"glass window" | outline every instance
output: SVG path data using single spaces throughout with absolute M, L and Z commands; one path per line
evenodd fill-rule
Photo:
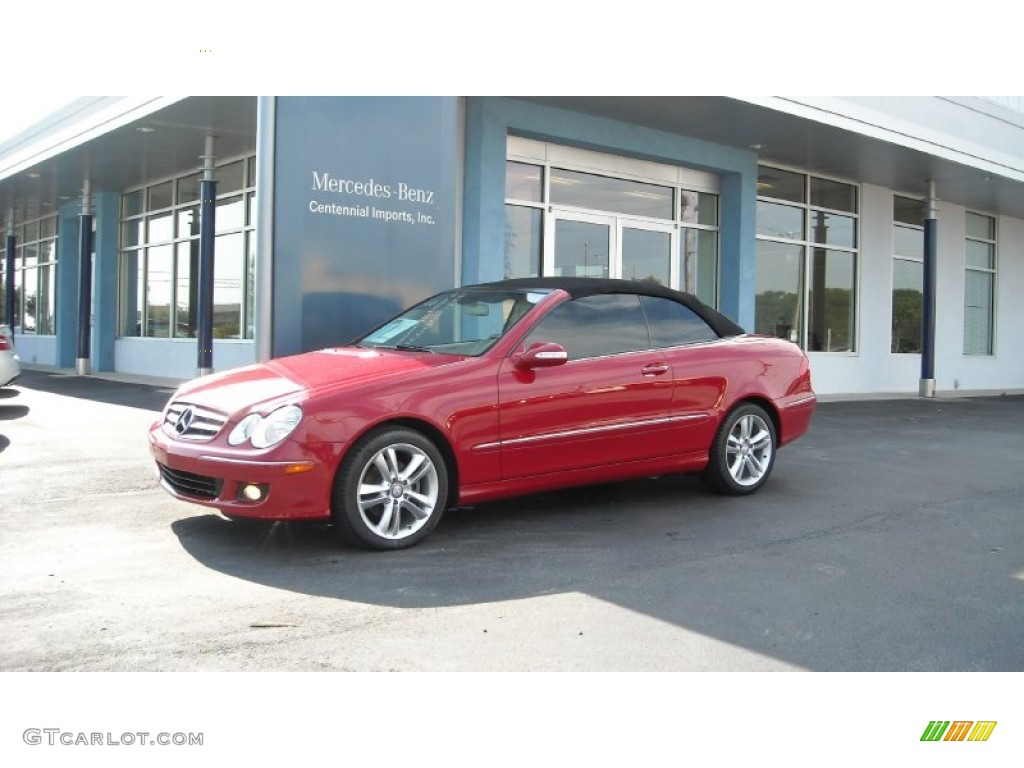
M 817 243 L 841 246 L 852 248 L 856 247 L 856 219 L 813 209 L 810 213 L 811 220 L 810 227 L 811 240 Z
M 856 261 L 852 252 L 817 248 L 812 251 L 809 287 L 808 338 L 808 349 L 812 351 L 837 352 L 848 352 L 854 350 L 854 336 Z
M 246 233 L 247 250 L 246 255 L 246 277 L 244 333 L 246 339 L 254 339 L 254 315 L 255 289 L 256 237 L 254 232 L 250 231 Z
M 551 168 L 551 202 L 578 207 L 669 220 L 673 220 L 673 190 L 667 187 L 557 168 Z
M 147 263 L 145 293 L 146 299 L 146 321 L 145 333 L 146 337 L 157 337 L 166 338 L 170 337 L 171 323 L 171 308 L 173 261 L 173 247 L 168 245 L 147 248 Z
M 755 306 L 755 332 L 800 342 L 802 333 L 802 324 L 800 310 L 802 304 L 803 246 L 769 241 L 757 241 L 757 262 Z
M 157 210 L 171 207 L 173 204 L 173 195 L 174 187 L 173 182 L 169 181 L 161 184 L 154 185 L 148 188 L 147 193 L 148 194 L 146 206 L 149 211 Z
M 41 264 L 38 269 L 38 297 L 36 307 L 37 334 L 55 335 L 55 305 L 56 273 L 55 264 Z
M 758 173 L 758 196 L 779 199 L 799 203 L 806 203 L 806 175 L 767 166 L 759 166 Z
M 894 226 L 894 254 L 899 256 L 919 259 L 923 259 L 924 249 L 924 236 L 923 229 L 903 226 Z
M 925 202 L 922 200 L 898 196 L 894 196 L 894 222 L 918 226 L 923 226 L 925 214 Z
M 968 212 L 966 216 L 964 329 L 964 355 L 992 355 L 994 351 L 994 307 L 996 268 L 996 221 L 994 217 Z
M 760 201 L 757 204 L 757 235 L 770 237 L 800 240 L 805 240 L 805 209 L 797 207 Z
M 710 306 L 717 306 L 718 274 L 718 231 L 682 229 L 681 234 L 681 255 L 683 274 L 682 289 L 693 294 Z
M 670 280 L 670 273 L 672 250 L 672 238 L 670 233 L 624 227 L 622 231 L 622 277 L 627 279 L 652 281 L 667 286 Z
M 181 209 L 176 212 L 176 225 L 178 238 L 191 238 L 198 237 L 200 232 L 200 220 L 199 209 L 196 205 L 192 207 Z
M 810 204 L 814 206 L 853 213 L 857 213 L 857 188 L 852 185 L 825 179 L 810 177 Z
M 992 345 L 992 328 L 994 285 L 994 274 L 987 272 L 968 270 L 966 274 L 964 326 L 964 355 L 991 355 L 993 350 Z
M 757 205 L 757 270 L 755 304 L 755 328 L 757 332 L 790 339 L 809 351 L 836 352 L 855 352 L 857 297 L 855 287 L 857 269 L 858 189 L 855 185 L 762 166 L 759 171 L 759 197 L 787 199 L 796 205 L 760 199 Z M 786 240 L 792 243 L 772 243 L 767 238 Z M 803 185 L 807 186 L 808 194 L 803 195 Z
M 170 213 L 160 215 L 147 217 L 147 242 L 152 243 L 163 242 L 172 240 L 174 236 L 174 216 Z
M 538 202 L 543 202 L 543 170 L 541 166 L 511 161 L 506 163 L 506 198 L 511 199 Z
M 683 190 L 680 194 L 680 221 L 686 224 L 695 224 L 711 226 L 718 226 L 718 196 L 713 194 Z
M 995 219 L 992 217 L 969 212 L 966 215 L 966 229 L 968 238 L 991 240 L 995 240 Z
M 995 268 L 995 249 L 992 243 L 981 242 L 972 240 L 967 240 L 965 246 L 965 255 L 966 263 L 969 268 L 976 268 L 990 270 Z
M 190 338 L 195 336 L 198 304 L 198 260 L 200 219 L 198 207 L 200 170 L 122 196 L 121 253 L 119 276 L 119 335 L 161 338 Z M 216 338 L 252 338 L 254 238 L 252 220 L 245 213 L 253 198 L 253 190 L 249 189 L 217 201 L 216 228 L 218 234 L 228 229 L 232 234 L 218 236 L 215 241 L 214 275 L 214 333 Z M 253 159 L 247 158 L 217 167 L 218 193 L 242 190 Z M 154 208 L 166 209 L 156 214 Z
M 245 244 L 243 232 L 218 237 L 216 244 L 216 256 L 214 265 L 214 338 L 241 338 L 241 326 L 245 261 Z
M 200 197 L 200 173 L 195 173 L 177 180 L 177 203 L 181 205 L 199 201 Z
M 659 348 L 671 347 L 717 339 L 717 335 L 703 319 L 688 307 L 671 300 L 659 297 L 641 296 L 641 302 L 647 319 L 652 347 Z
M 121 248 L 128 248 L 137 246 L 144 242 L 144 236 L 143 231 L 144 223 L 144 219 L 134 219 L 134 220 L 123 222 L 121 229 Z
M 6 292 L 9 281 L 15 291 L 12 312 L 12 330 L 16 333 L 46 335 L 55 335 L 57 238 L 57 216 L 49 216 L 44 218 L 20 224 L 15 228 L 16 238 L 12 270 L 7 273 L 6 251 L 2 251 L 0 271 L 4 273 L 0 282 L 0 322 L 6 322 Z
M 217 233 L 225 232 L 240 229 L 245 226 L 245 214 L 243 196 L 236 196 L 216 202 L 215 227 Z
M 570 360 L 612 355 L 647 349 L 650 343 L 646 321 L 637 296 L 633 294 L 604 294 L 585 297 L 561 304 L 543 318 L 526 339 L 527 346 L 539 342 L 555 342 L 566 348 Z
M 196 313 L 198 305 L 198 279 L 199 245 L 197 239 L 193 241 L 178 243 L 176 247 L 175 302 L 175 338 L 191 338 L 196 336 Z
M 923 262 L 903 259 L 893 259 L 892 321 L 891 353 L 920 353 L 922 345 L 923 289 Z
M 144 190 L 138 190 L 134 192 L 128 193 L 122 196 L 122 217 L 126 218 L 139 215 L 144 211 Z
M 216 182 L 216 192 L 218 196 L 236 192 L 244 188 L 244 181 L 245 161 L 239 161 L 216 167 L 214 174 Z
M 122 251 L 119 268 L 119 335 L 127 337 L 138 337 L 142 335 L 142 325 L 144 314 L 142 299 L 145 295 L 144 288 L 143 252 L 138 250 Z
M 543 241 L 542 226 L 543 210 L 522 206 L 506 205 L 504 278 L 510 278 L 539 276 L 540 272 L 542 241 Z

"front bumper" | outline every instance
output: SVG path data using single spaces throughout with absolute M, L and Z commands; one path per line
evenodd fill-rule
M 272 457 L 248 457 L 240 450 L 231 455 L 213 443 L 187 443 L 169 440 L 157 423 L 149 432 L 150 450 L 156 462 L 161 486 L 172 495 L 182 500 L 215 508 L 230 515 L 275 520 L 323 520 L 329 518 L 335 468 L 340 460 L 340 446 L 333 444 L 319 444 L 314 451 L 286 441 L 271 452 Z M 260 489 L 260 497 L 254 501 L 246 497 L 245 489 L 250 486 Z

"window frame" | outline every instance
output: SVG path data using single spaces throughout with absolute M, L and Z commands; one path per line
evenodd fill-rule
M 799 322 L 796 339 L 789 338 L 808 354 L 850 357 L 860 356 L 861 343 L 860 332 L 861 314 L 860 310 L 862 269 L 861 249 L 862 243 L 862 211 L 863 194 L 860 183 L 846 179 L 775 164 L 758 163 L 759 180 L 764 170 L 801 175 L 803 182 L 802 203 L 789 198 L 774 197 L 758 189 L 757 201 L 759 212 L 761 203 L 784 206 L 802 211 L 802 232 L 797 236 L 788 237 L 782 234 L 755 234 L 756 241 L 795 246 L 801 249 L 797 291 Z M 826 349 L 816 350 L 810 348 L 812 278 L 815 255 L 820 251 L 826 254 L 831 251 L 851 254 L 853 259 L 851 297 L 853 317 L 849 330 L 850 340 L 849 349 L 832 351 Z M 817 241 L 814 235 L 813 217 L 816 213 L 853 219 L 853 245 Z M 841 184 L 852 188 L 855 198 L 853 211 L 831 208 L 811 203 L 812 183 L 815 180 Z M 757 300 L 755 291 L 755 318 Z
M 621 247 L 617 239 L 622 228 L 633 226 L 657 230 L 663 227 L 672 228 L 671 261 L 668 287 L 684 291 L 685 269 L 683 250 L 688 232 L 710 232 L 714 234 L 714 268 L 711 280 L 713 294 L 701 298 L 712 307 L 719 306 L 721 285 L 721 241 L 722 193 L 718 181 L 709 181 L 703 177 L 715 176 L 683 165 L 666 162 L 635 161 L 628 157 L 573 148 L 565 145 L 533 141 L 509 135 L 506 152 L 506 175 L 510 163 L 540 167 L 542 176 L 542 197 L 540 201 L 510 197 L 506 186 L 505 206 L 507 231 L 507 212 L 510 207 L 526 207 L 541 211 L 540 236 L 540 253 L 530 255 L 539 262 L 536 266 L 538 276 L 548 274 L 547 269 L 553 262 L 551 253 L 555 218 L 573 218 L 590 216 L 616 219 L 616 225 L 612 228 L 613 248 Z M 672 195 L 672 218 L 657 218 L 601 209 L 585 208 L 552 201 L 551 178 L 553 168 L 623 181 L 667 188 Z M 684 195 L 693 193 L 715 197 L 715 225 L 683 220 L 681 203 Z M 705 279 L 698 269 L 694 281 L 694 294 Z M 507 263 L 503 273 L 506 278 L 527 275 L 509 274 Z M 697 262 L 708 256 L 697 253 Z M 523 151 L 524 145 L 530 145 L 529 150 Z M 629 167 L 634 161 L 637 169 Z
M 891 246 L 892 258 L 890 269 L 890 336 L 889 349 L 891 355 L 898 355 L 921 354 L 923 346 L 923 306 L 924 278 L 923 274 L 924 260 L 923 244 L 924 228 L 924 217 L 927 201 L 920 198 L 907 195 L 893 194 L 892 226 L 891 231 L 892 242 Z M 894 320 L 895 316 L 895 271 L 898 262 L 920 265 L 922 269 L 921 282 L 922 318 L 922 325 L 917 342 L 918 349 L 907 351 L 900 351 L 893 348 L 896 339 L 894 334 L 895 328 Z M 897 219 L 895 208 L 899 199 L 920 203 L 922 207 L 922 219 L 920 224 L 913 224 L 909 222 Z M 916 254 L 902 253 L 897 250 L 897 232 L 901 230 L 912 231 L 920 233 L 922 238 L 922 247 L 920 252 Z
M 56 337 L 57 296 L 58 290 L 57 274 L 59 231 L 59 214 L 48 214 L 43 216 L 21 222 L 14 226 L 15 239 L 14 272 L 9 277 L 6 273 L 6 236 L 1 250 L 3 262 L 0 266 L 0 273 L 6 302 L 6 280 L 14 279 L 15 291 L 14 323 L 11 331 L 16 334 L 40 337 Z M 30 330 L 24 329 L 29 294 L 37 304 L 33 318 L 36 326 Z M 45 322 L 40 329 L 39 298 L 46 296 L 49 310 L 44 315 Z M 31 265 L 25 265 L 25 253 L 26 249 L 34 249 L 35 256 Z M 30 295 L 26 290 L 26 278 L 30 273 L 33 277 L 34 292 Z M 48 246 L 48 257 L 44 260 L 39 256 L 44 246 Z M 47 275 L 46 290 L 43 289 L 43 275 Z
M 997 216 L 972 210 L 966 210 L 964 220 L 964 247 L 963 251 L 964 265 L 964 330 L 962 350 L 963 356 L 973 358 L 992 358 L 996 356 L 996 331 L 998 284 L 998 230 L 999 222 Z M 991 299 L 988 308 L 988 328 L 987 349 L 983 352 L 967 351 L 967 319 L 967 278 L 972 273 L 989 275 L 991 281 L 990 288 Z M 967 258 L 967 245 L 971 242 L 985 244 L 991 248 L 992 268 L 977 267 L 969 264 Z M 991 223 L 992 239 L 970 234 L 967 224 L 968 217 L 973 215 L 987 218 Z
M 182 285 L 179 272 L 179 247 L 199 241 L 199 227 L 194 226 L 186 233 L 181 232 L 182 214 L 193 211 L 197 222 L 199 208 L 198 191 L 194 195 L 186 191 L 186 181 L 202 177 L 202 169 L 190 169 L 176 175 L 150 180 L 145 184 L 127 189 L 121 194 L 119 224 L 118 303 L 117 337 L 149 341 L 195 341 L 195 335 L 179 336 L 176 331 L 182 326 L 178 316 L 197 317 L 198 308 L 192 299 L 198 289 L 192 287 L 198 276 L 191 268 L 187 276 L 188 310 L 183 314 L 180 308 L 179 295 Z M 219 209 L 224 204 L 241 203 L 241 223 L 226 227 L 217 222 L 215 239 L 241 235 L 242 272 L 238 276 L 240 295 L 236 335 L 223 337 L 214 336 L 219 341 L 253 342 L 254 332 L 248 321 L 253 315 L 253 282 L 248 274 L 255 268 L 254 260 L 256 231 L 253 217 L 256 189 L 254 154 L 222 158 L 215 166 L 214 176 L 217 180 L 217 169 L 240 164 L 242 187 L 223 190 L 218 187 L 214 205 Z M 166 334 L 149 335 L 150 311 L 145 299 L 149 283 L 149 248 L 171 246 L 170 303 Z M 150 190 L 170 184 L 170 205 L 149 209 Z M 150 221 L 169 218 L 170 236 L 150 240 Z M 137 194 L 141 196 L 141 205 L 126 215 L 126 208 Z M 137 235 L 133 244 L 125 245 L 125 233 L 135 226 Z M 138 332 L 126 333 L 128 325 L 136 325 Z

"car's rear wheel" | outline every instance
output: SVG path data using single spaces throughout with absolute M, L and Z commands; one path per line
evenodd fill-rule
M 344 538 L 374 549 L 395 550 L 413 546 L 427 536 L 437 525 L 445 508 L 448 494 L 448 472 L 444 458 L 432 441 L 421 433 L 408 428 L 392 427 L 370 433 L 357 443 L 340 467 L 332 507 L 332 516 L 335 527 Z
M 709 463 L 702 476 L 706 484 L 717 492 L 730 495 L 752 494 L 766 482 L 773 468 L 777 442 L 776 430 L 772 419 L 760 405 L 747 403 L 736 408 L 727 415 L 719 427 L 709 453 Z

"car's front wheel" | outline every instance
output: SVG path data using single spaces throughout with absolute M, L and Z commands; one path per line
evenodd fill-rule
M 714 490 L 729 495 L 740 495 L 752 493 L 760 488 L 767 480 L 773 467 L 777 442 L 776 430 L 773 421 L 761 406 L 751 403 L 746 403 L 731 411 L 721 423 L 709 452 L 709 463 L 702 476 L 706 484 Z
M 334 525 L 343 537 L 374 549 L 395 550 L 413 546 L 427 536 L 437 525 L 446 505 L 448 490 L 448 472 L 444 458 L 433 442 L 418 431 L 393 426 L 370 433 L 355 446 L 343 462 L 335 488 L 332 511 Z

